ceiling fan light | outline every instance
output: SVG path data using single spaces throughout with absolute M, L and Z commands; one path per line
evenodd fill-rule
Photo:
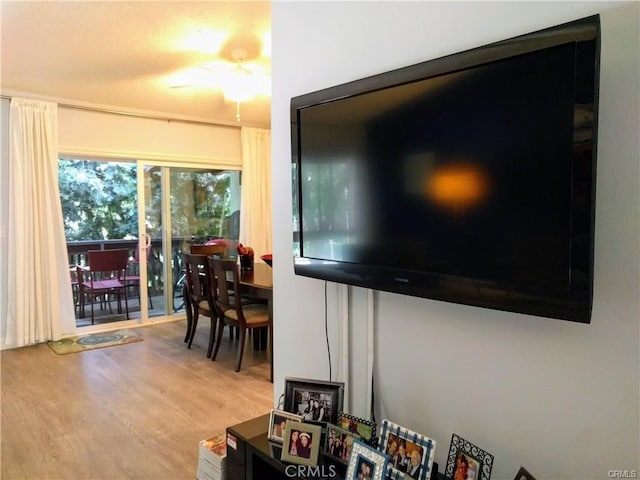
M 242 102 L 250 100 L 256 96 L 253 74 L 241 66 L 239 66 L 230 72 L 223 86 L 223 92 L 226 100 L 237 102 Z

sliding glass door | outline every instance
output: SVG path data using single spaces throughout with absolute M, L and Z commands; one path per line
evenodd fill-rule
M 191 243 L 202 243 L 217 238 L 237 240 L 239 231 L 240 189 L 240 171 L 194 168 L 141 161 L 136 162 L 61 158 L 59 162 L 59 180 L 68 250 L 70 270 L 76 308 L 76 325 L 80 328 L 95 326 L 99 328 L 116 323 L 120 325 L 151 322 L 183 315 L 182 287 L 184 280 L 182 265 L 182 252 L 188 252 Z M 129 321 L 118 300 L 106 295 L 94 298 L 82 294 L 78 285 L 78 271 L 81 276 L 90 270 L 87 257 L 87 250 L 125 248 L 129 250 L 129 262 L 127 266 Z M 93 302 L 95 315 L 92 322 L 89 302 Z
M 140 161 L 138 171 L 138 193 L 142 206 L 139 212 L 139 238 L 144 239 L 141 243 L 145 254 L 146 278 L 148 301 L 143 301 L 141 310 L 143 318 L 170 316 L 183 311 L 182 288 L 185 280 L 183 268 L 182 253 L 188 253 L 191 243 L 203 243 L 218 238 L 237 240 L 239 232 L 240 186 L 240 171 L 235 171 L 163 165 Z

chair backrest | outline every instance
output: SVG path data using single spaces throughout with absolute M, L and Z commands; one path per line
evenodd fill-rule
M 190 254 L 196 254 L 208 256 L 215 255 L 222 257 L 225 255 L 226 249 L 226 245 L 211 244 L 213 245 L 190 245 Z
M 119 279 L 123 279 L 128 264 L 129 254 L 129 249 L 123 249 L 91 250 L 87 252 L 88 261 L 91 273 L 105 273 L 111 272 Z
M 188 292 L 195 305 L 205 300 L 210 303 L 210 309 L 214 305 L 211 288 L 213 283 L 207 261 L 207 256 L 200 254 L 183 254 L 183 261 L 186 272 L 186 279 Z
M 213 277 L 216 283 L 215 304 L 224 312 L 228 310 L 236 310 L 238 313 L 238 318 L 242 321 L 244 321 L 242 310 L 240 276 L 238 266 L 235 260 L 229 259 L 217 259 L 213 257 L 208 257 L 207 260 Z M 228 280 L 233 284 L 232 288 L 229 287 Z
M 222 258 L 235 258 L 237 255 L 237 240 L 226 238 L 214 238 L 216 239 L 211 239 L 206 242 L 205 245 L 221 245 L 225 247 L 225 251 Z

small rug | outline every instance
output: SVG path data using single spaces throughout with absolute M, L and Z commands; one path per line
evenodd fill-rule
M 48 346 L 57 354 L 63 354 L 74 353 L 88 350 L 108 347 L 127 344 L 142 341 L 144 337 L 131 330 L 125 329 L 116 331 L 99 333 L 68 337 L 61 340 L 47 342 Z

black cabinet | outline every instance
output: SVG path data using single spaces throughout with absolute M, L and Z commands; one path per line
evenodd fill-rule
M 334 462 L 320 454 L 317 466 L 313 467 L 291 464 L 280 461 L 281 445 L 268 441 L 267 437 L 269 414 L 267 414 L 227 428 L 227 457 L 226 462 L 227 480 L 289 480 L 293 479 L 306 480 L 314 479 L 345 480 L 346 466 Z M 437 474 L 431 478 L 444 480 L 443 476 Z M 437 472 L 437 464 L 434 462 L 434 472 Z
M 336 480 L 344 480 L 346 466 L 330 462 L 321 455 L 317 466 L 313 467 L 280 462 L 281 445 L 268 441 L 267 436 L 269 418 L 268 414 L 227 428 L 227 454 L 226 467 L 228 480 L 285 480 L 298 479 L 302 480 L 324 478 Z

